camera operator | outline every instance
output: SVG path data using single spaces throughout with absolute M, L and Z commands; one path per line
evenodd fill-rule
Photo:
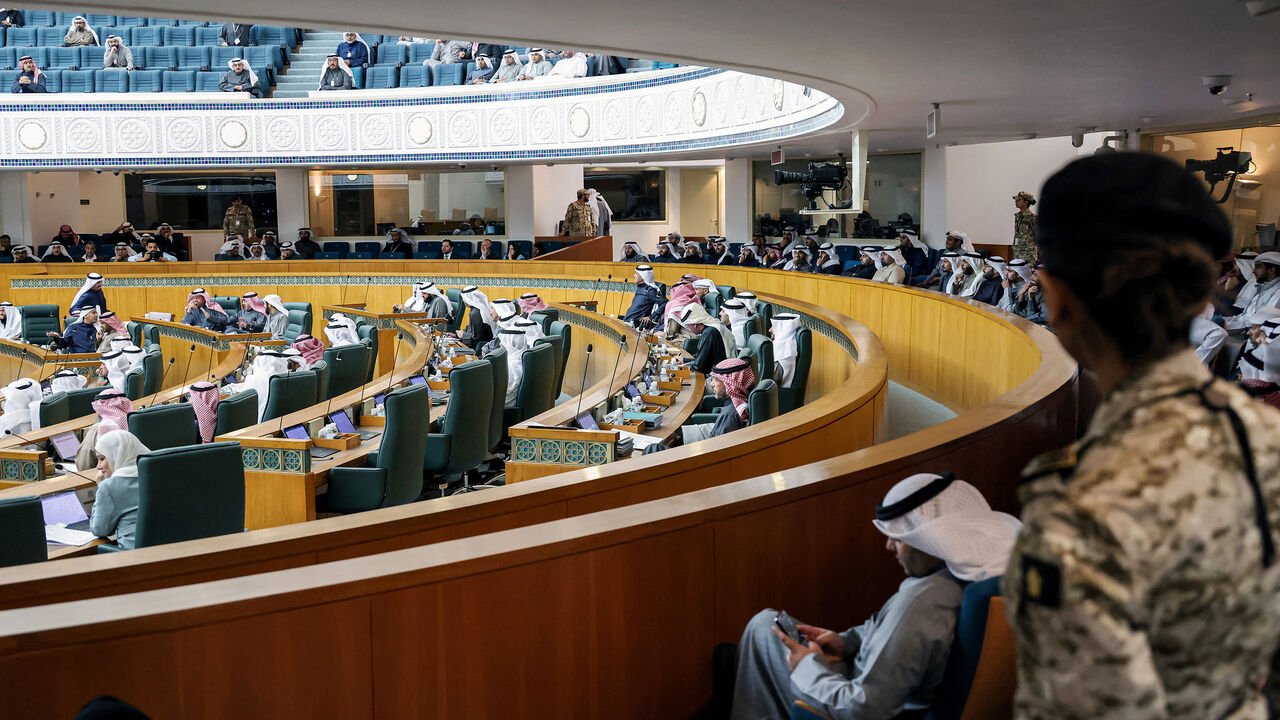
M 144 250 L 140 253 L 130 258 L 130 261 L 139 262 L 176 262 L 176 257 L 161 250 L 158 242 L 151 234 L 142 234 L 140 238 L 144 244 Z

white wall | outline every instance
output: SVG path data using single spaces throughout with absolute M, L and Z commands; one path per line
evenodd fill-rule
M 922 240 L 931 246 L 939 248 L 943 247 L 948 224 L 947 209 L 947 172 L 948 148 L 940 144 L 931 144 L 926 147 L 923 153 L 923 171 L 921 198 L 922 207 L 921 220 Z
M 81 216 L 79 203 L 80 195 L 80 181 L 78 172 L 44 172 L 30 175 L 27 183 L 29 211 L 28 244 L 33 247 L 47 243 L 58 231 L 60 224 L 71 224 L 76 231 L 95 233 L 111 232 L 120 223 L 120 219 L 103 219 L 102 224 L 110 223 L 110 227 L 98 228 L 98 222 L 92 228 L 80 224 Z
M 584 177 L 584 166 L 580 164 L 557 164 L 552 166 L 544 165 L 535 165 L 531 167 L 532 195 L 532 236 L 550 236 L 556 234 L 557 224 L 563 220 L 568 204 L 575 201 L 577 191 L 583 187 Z
M 945 153 L 942 170 L 945 174 L 945 213 L 942 219 L 944 227 L 938 226 L 936 217 L 931 217 L 934 206 L 929 193 L 925 195 L 925 217 L 932 245 L 940 246 L 942 239 L 939 233 L 952 229 L 965 231 L 974 243 L 1012 244 L 1014 207 L 1012 196 L 1023 189 L 1038 196 L 1041 186 L 1048 177 L 1079 156 L 1092 154 L 1101 144 L 1104 133 L 1086 135 L 1084 146 L 1078 149 L 1072 146 L 1070 137 L 1061 137 L 958 146 L 940 149 Z M 926 151 L 926 190 L 933 186 L 929 156 L 938 150 Z
M 751 215 L 752 199 L 752 187 L 751 160 L 747 158 L 737 158 L 730 160 L 726 160 L 723 173 L 723 192 L 722 233 L 732 242 L 750 242 L 752 234 L 753 222 Z
M 309 207 L 307 170 L 303 168 L 279 168 L 276 172 L 278 235 L 281 240 L 291 240 L 295 238 L 297 228 L 309 226 Z M 207 259 L 213 259 L 211 254 Z
M 0 233 L 9 234 L 14 245 L 29 244 L 30 227 L 30 209 L 27 186 L 28 172 L 0 172 Z

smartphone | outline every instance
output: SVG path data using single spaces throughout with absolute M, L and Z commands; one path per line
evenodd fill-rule
M 800 633 L 794 620 L 784 611 L 780 611 L 775 618 L 775 624 L 780 630 L 795 642 L 803 645 L 804 641 Z

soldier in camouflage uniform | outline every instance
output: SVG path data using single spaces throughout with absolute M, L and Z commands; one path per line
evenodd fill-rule
M 1045 269 L 1042 279 L 1054 328 L 1069 353 L 1097 374 L 1103 401 L 1080 443 L 1032 462 L 1020 488 L 1024 525 L 1003 579 L 1008 617 L 1017 639 L 1018 669 L 1015 716 L 1022 720 L 1265 719 L 1262 690 L 1280 639 L 1280 565 L 1276 561 L 1276 528 L 1280 523 L 1280 414 L 1210 374 L 1187 344 L 1189 323 L 1213 289 L 1213 260 L 1231 250 L 1231 231 L 1227 219 L 1190 174 L 1161 158 L 1127 153 L 1080 159 L 1046 182 L 1038 240 Z
M 224 236 L 229 237 L 237 235 L 247 238 L 255 235 L 254 223 L 251 208 L 243 204 L 243 199 L 237 195 L 232 202 L 232 206 L 227 209 L 224 216 L 223 227 Z
M 1012 252 L 1014 258 L 1025 260 L 1033 266 L 1037 263 L 1036 239 L 1037 217 L 1029 208 L 1037 202 L 1031 193 L 1022 191 L 1012 197 L 1018 210 L 1014 218 L 1014 238 Z
M 563 223 L 562 232 L 563 236 L 578 237 L 595 237 L 597 227 L 590 199 L 590 191 L 586 189 L 580 189 L 577 193 L 577 200 L 568 205 Z

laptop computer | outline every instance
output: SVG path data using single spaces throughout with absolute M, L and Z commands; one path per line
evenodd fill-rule
M 629 383 L 625 386 L 625 390 L 630 398 L 640 398 L 641 394 L 637 387 L 634 383 Z
M 427 382 L 426 378 L 422 375 L 414 375 L 409 378 L 409 383 L 413 385 L 417 385 L 426 384 Z
M 284 435 L 288 438 L 298 440 L 307 440 L 311 439 L 306 429 L 303 425 L 299 424 L 284 429 Z M 332 448 L 312 447 L 309 452 L 310 456 L 314 459 L 321 459 L 337 453 L 338 451 Z
M 600 430 L 599 426 L 592 412 L 588 411 L 578 416 L 576 420 L 578 427 L 584 430 Z
M 329 414 L 329 419 L 341 433 L 359 434 L 362 440 L 368 440 L 380 435 L 380 432 L 358 430 L 353 424 L 345 410 L 338 410 Z
M 75 491 L 70 491 L 46 496 L 41 498 L 45 525 L 65 525 L 68 529 L 85 531 L 89 531 L 89 518 Z
M 51 436 L 50 441 L 55 452 L 64 461 L 74 461 L 81 444 L 79 440 L 73 432 L 68 431 Z

